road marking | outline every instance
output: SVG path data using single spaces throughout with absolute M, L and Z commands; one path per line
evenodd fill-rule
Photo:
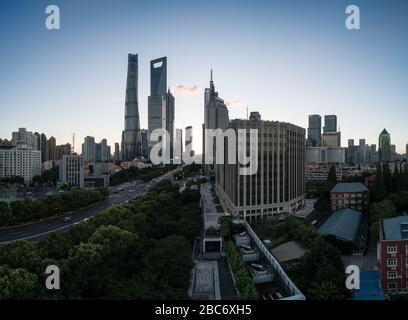
M 60 230 L 70 227 L 70 225 L 66 226 L 60 227 L 59 228 L 48 231 L 34 235 L 29 236 L 21 238 L 17 238 L 19 239 L 4 242 L 0 242 L 0 244 L 6 244 L 17 241 L 30 239 L 33 238 L 41 236 L 49 233 L 53 233 Z

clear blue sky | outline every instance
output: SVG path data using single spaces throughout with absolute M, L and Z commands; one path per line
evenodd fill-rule
M 139 53 L 139 107 L 142 127 L 147 127 L 147 97 L 149 93 L 149 60 L 163 56 L 168 56 L 168 84 L 172 88 L 180 84 L 200 89 L 193 92 L 176 92 L 176 128 L 193 125 L 196 151 L 201 152 L 201 124 L 203 120 L 203 90 L 208 84 L 210 67 L 214 67 L 214 80 L 221 97 L 230 102 L 230 118 L 245 117 L 247 108 L 259 111 L 264 119 L 286 121 L 307 128 L 308 114 L 337 114 L 342 133 L 342 142 L 345 146 L 349 138 L 365 138 L 368 143 L 378 143 L 378 135 L 384 127 L 390 132 L 392 141 L 400 152 L 404 152 L 408 137 L 408 1 L 308 0 L 253 1 L 227 0 L 183 1 L 179 0 L 115 1 L 94 0 L 46 1 L 0 1 L 0 138 L 11 138 L 11 132 L 21 127 L 55 136 L 58 144 L 70 142 L 72 132 L 76 132 L 78 152 L 84 136 L 91 135 L 98 139 L 107 138 L 110 145 L 120 141 L 123 124 L 127 53 Z M 361 31 L 350 31 L 345 28 L 345 7 L 350 4 L 359 5 L 361 12 Z M 50 4 L 57 4 L 61 11 L 61 30 L 50 31 L 45 28 L 45 7 Z

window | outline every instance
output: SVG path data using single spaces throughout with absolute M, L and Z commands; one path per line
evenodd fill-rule
M 397 245 L 387 245 L 387 253 L 392 254 L 392 253 L 396 253 L 397 251 Z
M 395 258 L 391 258 L 393 259 L 387 259 L 387 266 L 390 267 L 397 267 L 397 259 Z
M 406 259 L 406 267 L 408 267 L 408 256 Z M 407 271 L 408 271 L 408 270 L 407 269 Z
M 395 283 L 388 283 L 387 288 L 389 290 L 393 290 L 397 289 L 397 284 Z
M 388 271 L 387 274 L 387 279 L 396 279 L 397 277 L 397 272 L 395 271 Z

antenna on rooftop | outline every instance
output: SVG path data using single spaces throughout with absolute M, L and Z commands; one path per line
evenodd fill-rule
M 72 136 L 72 148 L 71 153 L 74 154 L 75 152 L 75 133 L 73 133 Z

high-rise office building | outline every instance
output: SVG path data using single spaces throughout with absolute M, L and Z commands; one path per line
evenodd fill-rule
M 96 160 L 96 149 L 95 138 L 90 136 L 86 136 L 88 137 L 85 137 L 84 142 L 82 145 L 82 153 L 83 161 L 88 162 L 95 162 Z
M 99 161 L 105 162 L 110 160 L 110 155 L 109 146 L 107 145 L 107 141 L 106 139 L 102 139 L 99 145 L 100 145 L 100 159 Z
M 406 156 L 408 159 L 408 142 L 406 145 Z
M 158 142 L 154 141 L 150 141 L 150 136 L 153 131 L 157 129 L 164 129 L 168 132 L 170 141 L 162 141 L 165 148 L 167 144 L 170 148 L 170 158 L 173 158 L 174 133 L 175 105 L 175 100 L 169 89 L 167 90 L 167 57 L 163 57 L 150 61 L 150 89 L 150 95 L 148 98 L 148 134 L 149 138 L 148 140 L 149 150 Z
M 61 160 L 64 155 L 70 155 L 71 153 L 71 145 L 68 143 L 64 145 L 57 145 L 56 148 L 56 160 Z
M 121 157 L 120 156 L 120 148 L 119 143 L 115 143 L 114 159 L 114 161 L 120 161 Z
M 391 139 L 390 135 L 385 128 L 380 134 L 379 137 L 378 149 L 379 151 L 379 161 L 382 162 L 386 162 L 391 161 Z
M 333 132 L 337 132 L 337 116 L 335 115 L 325 115 L 324 118 L 324 124 L 323 133 Z
M 391 155 L 396 155 L 397 151 L 396 153 L 396 146 L 397 145 L 393 144 L 391 146 Z
M 205 130 L 209 129 L 212 130 L 220 129 L 224 130 L 228 128 L 229 124 L 229 112 L 223 99 L 220 98 L 217 91 L 216 92 L 213 77 L 213 72 L 211 69 L 210 82 L 210 87 L 205 89 L 204 96 L 204 113 L 203 136 L 203 162 L 205 170 L 207 174 L 214 172 L 214 165 L 210 164 L 206 164 L 205 158 L 209 153 L 207 149 L 207 145 L 210 141 L 206 141 Z M 212 163 L 215 164 L 216 149 L 217 147 L 215 142 L 213 145 L 213 152 L 212 150 L 213 159 Z
M 128 61 L 127 80 L 126 89 L 125 112 L 125 127 L 122 133 L 122 147 L 121 145 L 122 160 L 133 160 L 141 155 L 141 145 L 140 124 L 138 104 L 138 55 L 128 54 Z
M 144 159 L 148 159 L 149 157 L 149 147 L 148 142 L 149 144 L 148 130 L 144 129 L 141 130 L 142 149 L 142 156 Z
M 265 218 L 277 219 L 293 213 L 304 206 L 305 192 L 305 129 L 288 123 L 272 121 L 250 120 L 231 120 L 230 128 L 236 131 L 243 128 L 249 133 L 250 129 L 258 129 L 258 165 L 256 173 L 252 175 L 240 175 L 239 169 L 241 165 L 236 160 L 236 164 L 228 164 L 228 153 L 229 143 L 226 143 L 224 165 L 216 165 L 219 169 L 215 185 L 220 195 L 220 199 L 224 206 L 232 215 L 251 220 L 261 220 Z M 246 151 L 250 150 L 252 139 L 246 139 Z M 238 140 L 235 149 L 238 150 Z
M 175 137 L 174 142 L 174 149 L 173 158 L 176 164 L 177 163 L 182 163 L 183 159 L 183 130 L 181 129 L 176 129 Z
M 321 130 L 321 116 L 316 114 L 314 115 L 309 115 L 308 139 L 308 145 L 311 146 L 315 147 L 316 146 L 320 146 Z
M 50 137 L 46 142 L 45 159 L 45 161 L 52 161 L 57 160 L 56 145 L 56 140 L 54 137 Z
M 47 138 L 45 134 L 43 132 L 40 137 L 40 144 L 41 160 L 42 162 L 46 161 L 46 150 Z

